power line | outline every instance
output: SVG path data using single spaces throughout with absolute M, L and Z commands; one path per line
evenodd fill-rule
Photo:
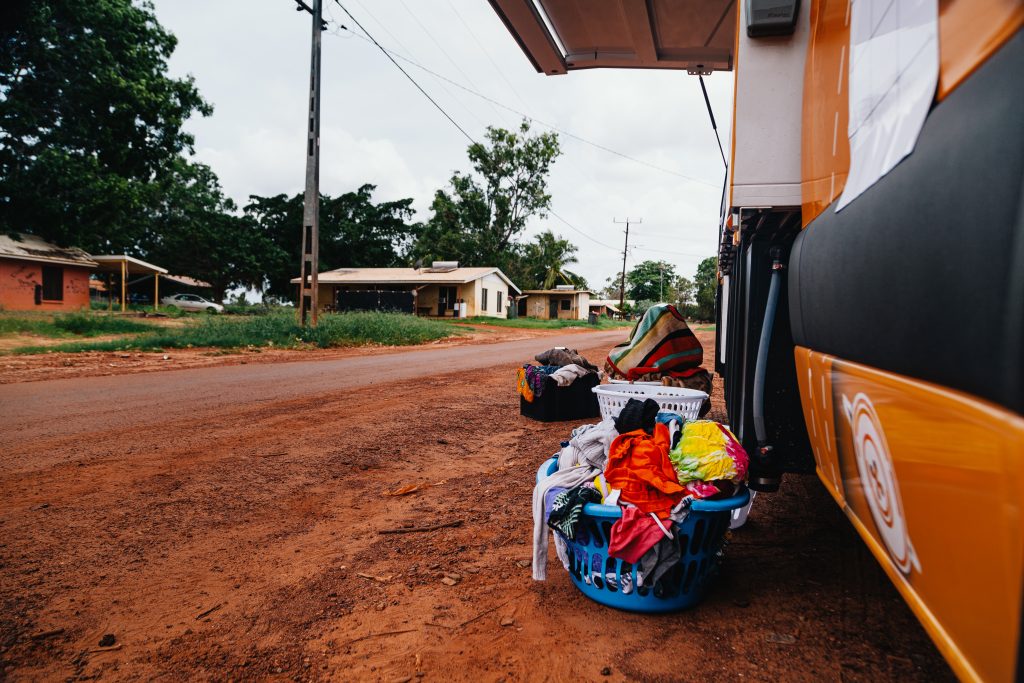
M 560 127 L 546 122 L 507 105 L 443 75 L 407 57 L 394 53 L 395 57 L 437 78 L 447 82 L 473 95 L 511 112 L 523 118 L 551 129 L 567 137 L 622 158 L 676 177 L 717 189 L 717 184 L 678 172 L 629 155 L 582 137 Z M 375 44 L 391 58 L 392 53 L 374 41 Z M 363 36 L 353 33 L 357 37 L 366 40 Z M 345 26 L 340 27 L 349 31 Z
M 696 252 L 682 252 L 665 250 L 660 248 L 649 248 L 638 245 L 631 248 L 634 249 L 654 253 L 667 254 L 679 256 L 698 257 L 703 257 L 708 254 L 705 252 L 698 253 Z
M 376 41 L 373 37 L 347 9 L 339 0 L 334 0 L 348 16 L 385 55 L 406 77 L 470 142 L 476 144 L 476 141 L 463 129 L 405 70 L 391 55 L 388 51 Z
M 393 50 L 389 51 L 394 55 L 409 62 L 414 61 L 415 53 L 392 32 L 385 23 L 378 18 L 359 0 L 352 0 L 358 5 L 362 12 L 378 25 L 406 54 Z M 473 109 L 464 102 L 442 81 L 435 78 L 441 87 L 453 101 L 483 128 L 487 125 L 476 113 Z M 350 30 L 339 22 L 333 21 L 339 28 L 349 32 L 347 36 L 358 38 L 368 43 L 372 42 L 365 37 Z M 329 33 L 342 38 L 342 34 L 336 30 Z
M 469 76 L 458 64 L 445 49 L 441 43 L 437 40 L 429 29 L 417 16 L 409 7 L 404 0 L 399 0 L 400 3 L 410 17 L 411 17 L 438 49 L 470 85 L 474 88 L 478 88 Z M 494 112 L 496 116 L 501 116 L 500 112 L 491 104 L 491 108 Z
M 529 106 L 521 95 L 516 89 L 506 76 L 504 72 L 498 65 L 491 56 L 489 52 L 476 36 L 476 32 L 471 28 L 451 0 L 447 0 L 449 7 L 465 28 L 467 32 L 498 74 L 501 79 L 505 82 L 509 89 L 524 106 Z
M 582 230 L 576 227 L 551 209 L 548 209 L 548 212 L 571 229 L 599 245 L 605 247 L 614 251 L 618 251 L 618 248 L 602 242 L 594 238 Z

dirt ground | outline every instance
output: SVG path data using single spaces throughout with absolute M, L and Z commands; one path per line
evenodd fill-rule
M 537 329 L 513 328 L 477 324 L 459 326 L 461 335 L 417 347 L 371 346 L 323 349 L 276 349 L 272 347 L 241 349 L 170 349 L 165 352 L 86 352 L 76 353 L 54 352 L 25 355 L 0 355 L 0 384 L 78 377 L 107 376 L 203 367 L 246 364 L 291 362 L 307 360 L 323 360 L 399 352 L 412 348 L 445 348 L 587 332 L 587 328 Z M 68 342 L 67 337 L 58 339 L 24 335 L 0 338 L 0 353 L 22 346 L 35 345 L 55 345 Z M 90 338 L 86 341 L 105 341 L 120 338 L 123 334 Z M 177 319 L 154 319 L 167 326 L 181 325 Z
M 0 677 L 12 680 L 417 680 L 916 681 L 952 680 L 950 671 L 856 534 L 813 476 L 788 476 L 779 494 L 758 496 L 747 526 L 734 533 L 719 581 L 705 602 L 688 612 L 647 617 L 601 607 L 578 593 L 552 554 L 547 583 L 530 579 L 530 496 L 537 464 L 556 450 L 573 423 L 542 424 L 519 417 L 512 376 L 521 359 L 506 359 L 495 367 L 261 403 L 122 429 L 49 436 L 0 450 Z M 462 524 L 424 533 L 386 534 L 382 531 L 457 522 Z M 22 374 L 20 380 L 51 378 L 71 369 L 53 363 L 47 372 Z M 587 348 L 581 335 L 581 350 L 595 361 L 608 347 Z M 406 496 L 383 495 L 410 484 L 422 488 Z M 699 332 L 710 360 L 714 336 Z M 105 634 L 113 634 L 113 646 L 99 647 Z

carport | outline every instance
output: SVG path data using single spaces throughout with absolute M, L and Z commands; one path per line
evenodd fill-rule
M 108 296 L 108 309 L 113 310 L 113 291 L 111 287 L 111 275 L 116 274 L 120 276 L 120 304 L 122 312 L 126 311 L 127 280 L 129 275 L 154 276 L 154 310 L 158 310 L 159 304 L 159 279 L 161 274 L 167 275 L 168 270 L 122 253 L 121 255 L 108 255 L 92 256 L 92 260 L 96 262 L 98 266 L 95 271 L 105 273 Z

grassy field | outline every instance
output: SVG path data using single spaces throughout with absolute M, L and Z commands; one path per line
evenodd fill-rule
M 458 325 L 463 324 L 483 324 L 504 327 L 534 329 L 557 329 L 575 327 L 594 329 L 628 328 L 634 325 L 635 321 L 612 320 L 607 318 L 599 318 L 597 325 L 590 325 L 586 320 L 545 320 L 530 318 L 504 319 L 485 317 L 472 317 L 468 318 L 444 320 L 445 323 Z
M 91 342 L 83 340 L 54 345 L 29 345 L 12 349 L 10 353 L 21 354 L 53 352 L 107 351 L 127 350 L 154 351 L 172 348 L 206 347 L 225 348 L 263 347 L 268 346 L 288 348 L 313 346 L 322 348 L 373 344 L 388 345 L 412 345 L 440 339 L 459 334 L 458 329 L 443 323 L 402 314 L 382 313 L 349 313 L 320 315 L 318 328 L 302 328 L 297 323 L 294 311 L 285 309 L 263 315 L 239 317 L 202 315 L 193 317 L 181 328 L 158 328 L 134 320 L 90 314 L 75 314 L 88 322 L 77 321 L 78 328 L 102 330 L 92 334 L 126 333 L 121 339 Z M 36 334 L 49 337 L 66 335 L 48 334 L 45 319 L 31 321 L 34 329 L 15 330 L 9 334 Z M 17 316 L 2 316 L 0 320 L 0 333 L 7 327 L 25 326 Z M 57 330 L 68 324 L 61 315 L 49 323 Z M 103 329 L 104 326 L 124 326 L 120 329 Z

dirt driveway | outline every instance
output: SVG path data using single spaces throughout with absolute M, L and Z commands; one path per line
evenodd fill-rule
M 120 377 L 30 382 L 0 386 L 0 677 L 16 680 L 128 679 L 433 680 L 921 680 L 951 680 L 950 671 L 853 531 L 813 477 L 788 477 L 780 494 L 759 496 L 748 525 L 735 534 L 717 588 L 699 608 L 657 618 L 612 611 L 582 598 L 553 559 L 547 583 L 530 580 L 530 493 L 537 464 L 553 452 L 573 424 L 540 424 L 518 417 L 513 368 L 563 338 L 552 335 L 530 341 L 340 358 L 316 363 L 205 368 Z M 571 342 L 597 361 L 619 333 L 575 334 Z M 429 533 L 384 534 L 380 531 L 461 521 Z M 405 496 L 382 495 L 413 483 L 424 488 Z M 98 647 L 105 633 L 116 637 L 113 647 Z M 710 357 L 713 337 L 701 333 Z

